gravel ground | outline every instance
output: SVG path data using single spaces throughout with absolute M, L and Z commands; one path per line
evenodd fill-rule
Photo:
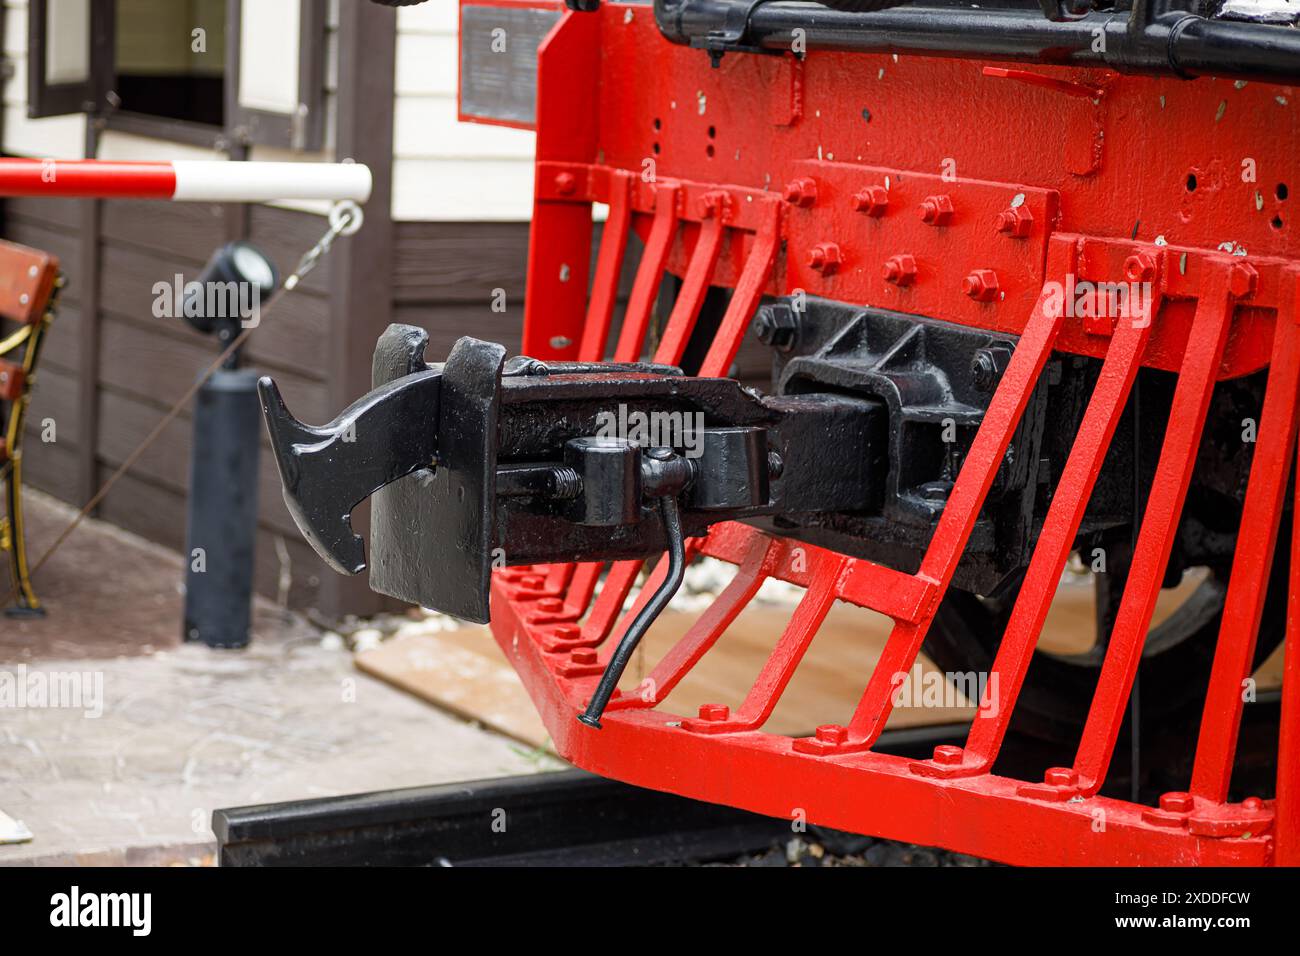
M 806 834 L 798 835 L 762 853 L 750 855 L 731 861 L 706 865 L 754 867 L 986 867 L 998 865 L 991 861 L 935 848 L 923 847 L 821 828 L 813 826 Z

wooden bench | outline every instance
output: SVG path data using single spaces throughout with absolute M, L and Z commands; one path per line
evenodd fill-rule
M 58 260 L 52 255 L 10 242 L 0 241 L 0 427 L 0 479 L 6 487 L 7 516 L 0 519 L 0 549 L 8 552 L 11 584 L 4 585 L 0 604 L 7 604 L 10 597 L 16 597 L 16 604 L 5 609 L 6 616 L 38 616 L 44 613 L 32 587 L 24 537 L 21 501 L 22 475 L 22 442 L 25 418 L 43 338 L 52 320 L 57 289 L 62 285 Z

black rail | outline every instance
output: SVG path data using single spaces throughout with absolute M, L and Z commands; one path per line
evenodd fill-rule
M 834 10 L 809 3 L 770 0 L 654 0 L 658 28 L 669 40 L 706 49 L 716 56 L 734 50 L 790 51 L 797 34 L 806 49 L 854 50 L 1058 64 L 1100 65 L 1125 73 L 1170 74 L 1187 78 L 1206 75 L 1287 83 L 1300 81 L 1300 31 L 1290 26 L 1206 19 L 1168 0 L 1138 0 L 1131 9 L 1093 11 L 1074 19 L 1050 21 L 1037 6 L 986 8 L 933 2 L 860 13 Z
M 212 818 L 220 866 L 628 866 L 723 860 L 770 848 L 791 836 L 791 822 L 635 787 L 575 770 L 438 786 L 422 787 L 215 811 Z M 886 732 L 875 749 L 907 756 L 927 757 L 937 743 L 960 742 L 966 736 L 967 725 L 946 725 Z

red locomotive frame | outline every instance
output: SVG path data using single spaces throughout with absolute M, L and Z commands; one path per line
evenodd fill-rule
M 1300 354 L 1300 265 L 1287 190 L 1300 182 L 1297 90 L 1257 83 L 1122 76 L 1104 69 L 999 65 L 952 59 L 812 51 L 806 57 L 729 54 L 713 69 L 706 55 L 661 38 L 649 7 L 606 4 L 598 13 L 565 13 L 539 49 L 536 180 L 523 352 L 539 358 L 603 359 L 630 230 L 646 243 L 613 358 L 639 358 L 664 271 L 684 280 L 653 359 L 679 362 L 710 284 L 735 289 L 700 375 L 726 375 L 761 296 L 799 291 L 1021 336 L 915 576 L 728 522 L 687 548 L 738 565 L 737 577 L 652 672 L 652 694 L 616 696 L 599 732 L 574 720 L 640 603 L 622 612 L 642 562 L 615 562 L 599 590 L 600 564 L 505 569 L 493 576 L 493 632 L 534 698 L 559 753 L 580 767 L 627 782 L 756 811 L 1023 864 L 1295 865 L 1300 858 L 1300 540 L 1294 541 L 1276 799 L 1226 803 L 1254 646 L 1296 444 Z M 1104 365 L 1055 494 L 992 670 L 998 675 L 963 748 L 943 747 L 921 762 L 870 751 L 891 711 L 891 675 L 911 669 L 1031 392 L 1052 350 L 1104 358 Z M 1100 796 L 1182 509 L 1214 382 L 1269 367 L 1268 384 L 1190 786 L 1150 807 Z M 1177 372 L 1176 393 L 1128 580 L 1075 761 L 1030 782 L 990 774 L 1103 457 L 1141 365 Z M 835 599 L 886 613 L 895 625 L 854 713 L 797 740 L 761 730 Z M 655 707 L 723 633 L 768 576 L 808 588 L 744 702 L 683 718 Z M 1152 294 L 1129 322 L 1070 315 L 1059 291 L 1079 281 L 1147 284 Z M 610 207 L 593 274 L 591 206 Z

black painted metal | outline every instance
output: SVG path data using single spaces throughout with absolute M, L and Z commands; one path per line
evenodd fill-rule
M 1091 11 L 1081 16 L 1050 21 L 1036 2 L 1019 7 L 982 7 L 934 2 L 862 13 L 776 0 L 748 9 L 750 0 L 655 0 L 655 14 L 661 32 L 670 40 L 708 50 L 714 57 L 731 50 L 790 51 L 797 30 L 807 49 L 841 49 L 1034 62 L 1102 65 L 1121 72 L 1167 74 L 1189 77 L 1204 75 L 1293 83 L 1300 78 L 1300 32 L 1288 26 L 1220 21 L 1203 18 L 1176 4 L 1154 0 L 1126 8 Z M 746 28 L 738 33 L 735 26 L 738 11 L 746 12 Z
M 461 339 L 444 365 L 425 365 L 423 330 L 393 325 L 381 338 L 374 358 L 374 389 L 326 426 L 305 426 L 290 415 L 271 380 L 262 380 L 263 407 L 290 511 L 306 537 L 336 570 L 354 574 L 366 566 L 364 548 L 350 526 L 351 511 L 366 497 L 374 495 L 372 588 L 400 599 L 483 623 L 488 619 L 491 568 L 572 560 L 617 560 L 662 555 L 671 538 L 658 516 L 658 498 L 680 497 L 682 534 L 699 535 L 715 522 L 762 515 L 862 509 L 878 496 L 885 430 L 883 407 L 875 399 L 834 394 L 763 398 L 732 380 L 688 377 L 663 365 L 548 364 L 523 357 L 504 362 L 504 348 L 469 338 Z M 819 446 L 817 437 L 836 430 L 833 446 Z M 656 437 L 656 421 L 671 434 Z
M 256 375 L 252 371 L 221 369 L 201 386 L 195 398 L 187 525 L 186 570 L 183 634 L 186 641 L 200 641 L 211 647 L 244 647 L 250 640 L 255 535 L 257 523 L 259 435 Z

